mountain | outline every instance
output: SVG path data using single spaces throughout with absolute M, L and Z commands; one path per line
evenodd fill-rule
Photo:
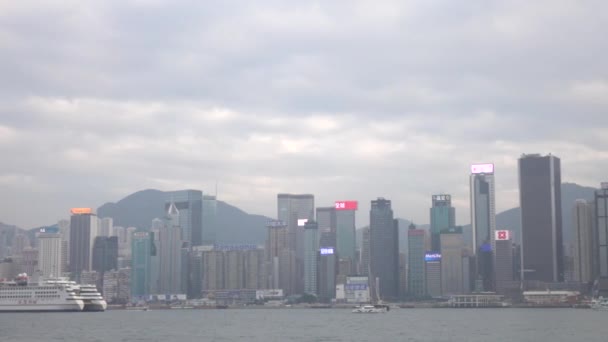
M 97 209 L 97 216 L 102 217 L 111 217 L 114 221 L 114 225 L 127 227 L 131 226 L 143 229 L 149 228 L 154 218 L 160 218 L 164 216 L 164 203 L 167 193 L 159 190 L 148 189 L 131 194 L 115 203 L 106 203 Z M 266 225 L 270 218 L 259 215 L 251 215 L 222 201 L 218 201 L 217 206 L 218 215 L 217 220 L 218 225 L 217 234 L 218 244 L 263 244 L 266 237 Z

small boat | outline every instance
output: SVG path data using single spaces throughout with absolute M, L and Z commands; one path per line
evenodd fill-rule
M 591 306 L 591 309 L 599 311 L 608 311 L 608 298 L 599 297 L 598 299 L 594 299 L 591 303 L 590 308 Z
M 385 313 L 389 311 L 390 310 L 388 305 L 383 305 L 380 304 L 376 305 L 365 305 L 359 306 L 352 310 L 353 313 Z

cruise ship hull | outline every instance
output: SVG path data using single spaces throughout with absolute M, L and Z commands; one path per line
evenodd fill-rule
M 93 300 L 89 301 L 85 301 L 84 307 L 83 311 L 90 312 L 96 312 L 105 311 L 107 307 L 107 304 L 105 300 Z
M 84 303 L 81 301 L 74 301 L 73 303 L 59 304 L 34 304 L 30 305 L 16 304 L 13 305 L 9 304 L 0 305 L 0 313 L 5 312 L 71 312 L 78 312 L 82 311 L 84 307 Z

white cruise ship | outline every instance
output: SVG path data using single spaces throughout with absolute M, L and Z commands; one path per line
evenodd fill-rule
M 28 278 L 26 274 L 19 274 L 17 278 L 13 281 L 8 281 L 0 282 L 0 312 L 40 312 L 63 311 L 82 311 L 84 307 L 84 303 L 82 299 L 76 292 L 75 288 L 69 284 L 28 283 Z
M 57 278 L 49 278 L 44 280 L 45 283 L 50 284 L 62 284 L 69 285 L 75 288 L 77 294 L 81 297 L 84 302 L 84 307 L 83 311 L 105 311 L 107 307 L 107 303 L 100 293 L 97 289 L 95 285 L 89 284 L 78 284 L 75 282 L 63 277 Z

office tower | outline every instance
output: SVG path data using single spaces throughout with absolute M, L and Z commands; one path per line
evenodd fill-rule
M 436 298 L 442 296 L 441 267 L 441 254 L 434 252 L 429 252 L 425 254 L 425 270 L 426 290 L 426 294 L 432 297 Z
M 201 249 L 202 261 L 202 288 L 203 292 L 211 290 L 231 290 L 254 289 L 260 289 L 265 287 L 265 281 L 266 273 L 264 267 L 264 249 L 258 247 L 254 245 L 217 245 L 212 249 Z
M 463 254 L 464 244 L 462 236 L 462 227 L 456 227 L 445 230 L 440 233 L 441 261 L 441 268 L 442 290 L 443 295 L 453 295 L 465 293 L 463 267 Z
M 293 264 L 295 264 L 295 253 L 291 254 L 285 252 L 289 252 L 288 232 L 286 222 L 275 220 L 269 222 L 267 226 L 268 232 L 266 244 L 266 258 L 268 273 L 268 288 L 277 289 L 282 289 L 286 293 L 291 294 L 290 287 L 288 283 L 281 282 L 282 279 L 289 279 L 288 274 L 280 275 L 281 267 L 281 257 L 293 255 Z
M 510 230 L 497 230 L 495 233 L 495 271 L 496 291 L 499 293 L 503 293 L 508 289 L 513 287 L 514 275 L 513 250 L 512 235 Z
M 165 193 L 165 210 L 168 211 L 172 203 L 179 212 L 179 221 L 177 226 L 181 227 L 182 231 L 181 234 L 182 240 L 187 242 L 192 246 L 197 246 L 202 245 L 203 231 L 203 193 L 199 190 L 182 190 L 178 191 L 173 191 Z
M 601 189 L 595 191 L 594 201 L 595 205 L 595 222 L 596 228 L 594 250 L 595 255 L 594 259 L 597 260 L 594 273 L 598 275 L 600 278 L 608 278 L 608 183 L 602 183 Z
M 318 295 L 317 286 L 317 280 L 318 264 L 317 264 L 319 252 L 318 233 L 318 224 L 312 220 L 308 220 L 304 226 L 304 293 Z
M 455 226 L 455 210 L 451 204 L 451 195 L 447 194 L 440 194 L 438 195 L 432 195 L 432 206 L 430 209 L 430 219 L 431 225 L 430 229 L 431 235 L 431 250 L 440 253 L 440 233 L 441 231 Z
M 61 237 L 61 243 L 62 267 L 61 265 L 62 272 L 67 272 L 69 269 L 69 253 L 70 221 L 63 219 L 58 221 L 57 226 L 59 229 L 59 233 Z
M 426 291 L 425 278 L 425 245 L 424 247 L 425 231 L 422 229 L 416 229 L 415 225 L 411 224 L 408 230 L 408 267 L 408 292 L 410 296 L 419 297 L 424 296 Z
M 243 258 L 244 276 L 242 289 L 261 289 L 266 288 L 266 283 L 267 273 L 264 261 L 265 249 L 256 247 L 242 251 Z
M 494 291 L 494 238 L 496 227 L 495 198 L 494 164 L 471 164 L 470 187 L 470 194 L 472 243 L 473 250 L 476 256 L 476 277 L 483 285 L 481 290 L 488 291 Z
M 131 297 L 144 297 L 150 295 L 152 269 L 152 258 L 156 253 L 156 248 L 154 244 L 154 233 L 140 231 L 134 233 L 131 241 L 132 245 L 131 250 L 132 250 L 131 273 L 130 277 L 131 293 Z
M 394 219 L 390 201 L 383 198 L 379 198 L 371 201 L 370 220 L 370 262 L 371 282 L 379 294 L 380 298 L 384 300 L 393 300 L 398 298 L 398 255 L 399 251 L 398 238 L 398 223 Z M 379 281 L 379 288 L 377 284 Z
M 355 265 L 356 257 L 356 236 L 355 215 L 358 208 L 358 201 L 336 201 L 334 205 L 335 206 L 336 220 L 337 248 L 339 258 L 344 259 L 349 258 Z
M 560 159 L 552 155 L 542 156 L 538 154 L 523 155 L 519 160 L 519 181 L 522 230 L 522 248 L 523 280 L 528 281 L 557 282 L 563 281 L 563 252 L 562 229 L 561 196 L 561 180 Z
M 100 223 L 99 236 L 113 236 L 113 218 L 109 217 L 103 217 L 105 218 L 101 218 Z
M 102 274 L 106 271 L 118 269 L 118 238 L 114 236 L 110 237 L 106 236 L 99 236 L 94 239 L 93 254 L 92 269 Z
M 370 272 L 369 273 L 370 267 L 370 228 L 365 226 L 362 230 L 362 241 L 360 257 L 359 268 L 359 275 L 369 276 Z
M 289 250 L 295 253 L 296 260 L 294 272 L 292 273 L 290 282 L 294 284 L 296 293 L 302 293 L 304 289 L 303 279 L 304 239 L 304 225 L 306 221 L 310 219 L 314 220 L 314 196 L 310 194 L 278 194 L 277 197 L 278 220 L 285 222 L 287 225 L 289 237 Z
M 336 295 L 336 278 L 338 261 L 336 257 L 336 250 L 332 247 L 327 247 L 321 246 L 319 256 L 319 280 L 318 297 L 323 302 L 330 302 Z
M 316 209 L 316 213 L 318 228 L 319 239 L 319 243 L 321 247 L 329 247 L 333 248 L 337 250 L 337 242 L 336 219 L 336 211 L 334 207 L 320 207 Z
M 62 246 L 61 236 L 58 228 L 54 227 L 49 228 L 41 228 L 37 234 L 38 242 L 38 269 L 41 276 L 46 277 L 57 277 L 62 276 L 63 269 Z
M 202 270 L 203 268 L 203 273 L 202 290 L 216 290 L 225 288 L 224 283 L 224 265 L 225 253 L 219 250 L 210 250 L 208 251 L 203 251 L 202 254 L 203 263 Z
M 159 234 L 159 292 L 166 294 L 177 294 L 182 293 L 182 242 L 181 235 L 182 231 L 180 227 L 180 213 L 175 204 L 171 203 L 167 211 L 167 216 L 165 221 L 165 225 L 162 229 Z
M 71 211 L 72 215 L 70 219 L 70 237 L 69 241 L 70 245 L 69 251 L 70 257 L 70 270 L 73 279 L 79 280 L 81 271 L 92 271 L 92 256 L 94 241 L 97 236 L 98 224 L 98 219 L 90 208 L 73 208 Z
M 217 229 L 218 221 L 217 214 L 218 216 L 217 207 L 217 201 L 216 196 L 204 195 L 202 202 L 202 222 L 203 230 L 202 241 L 202 245 L 213 245 L 217 243 Z
M 589 283 L 594 280 L 593 267 L 593 244 L 594 240 L 593 227 L 593 203 L 580 199 L 576 201 L 573 209 L 574 237 L 573 270 L 573 280 L 578 282 Z

